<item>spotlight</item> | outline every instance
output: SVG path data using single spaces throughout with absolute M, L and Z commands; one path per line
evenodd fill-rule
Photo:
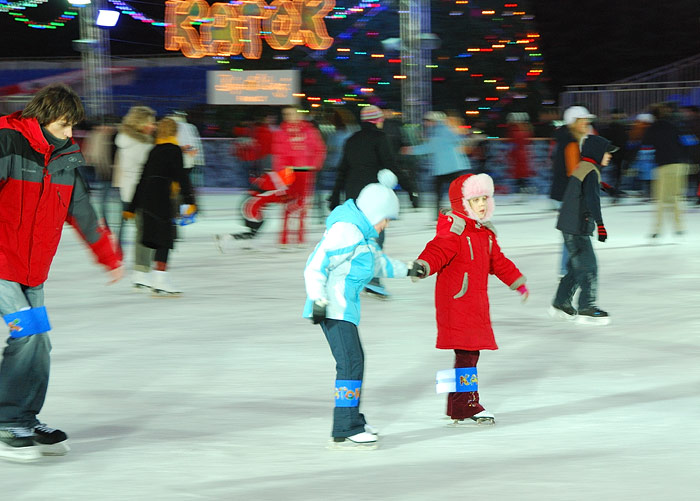
M 120 16 L 120 12 L 113 10 L 107 10 L 99 9 L 98 14 L 96 21 L 97 26 L 106 27 L 114 27 L 117 23 Z

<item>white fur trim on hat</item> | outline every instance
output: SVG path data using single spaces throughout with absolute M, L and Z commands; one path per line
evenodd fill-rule
M 364 187 L 355 201 L 356 205 L 373 226 L 385 219 L 393 220 L 398 218 L 399 212 L 399 200 L 393 190 L 379 183 L 373 183 Z
M 481 222 L 489 220 L 493 214 L 495 207 L 495 203 L 493 198 L 494 192 L 494 188 L 493 179 L 487 174 L 483 173 L 470 176 L 466 179 L 462 186 L 462 193 L 463 197 L 462 202 L 465 209 L 470 218 Z M 469 200 L 483 196 L 487 196 L 486 214 L 482 219 L 478 217 L 469 204 Z
M 377 173 L 378 182 L 383 185 L 389 188 L 394 189 L 398 184 L 398 179 L 396 175 L 392 171 L 388 169 L 382 169 Z

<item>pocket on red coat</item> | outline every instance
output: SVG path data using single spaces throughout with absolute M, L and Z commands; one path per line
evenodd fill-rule
M 459 291 L 456 295 L 453 296 L 453 299 L 457 299 L 465 295 L 468 289 L 469 281 L 469 277 L 467 272 L 465 272 L 463 278 L 461 287 Z

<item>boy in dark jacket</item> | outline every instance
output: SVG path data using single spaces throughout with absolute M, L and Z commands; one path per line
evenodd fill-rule
M 17 461 L 37 460 L 41 455 L 62 455 L 68 451 L 67 436 L 63 431 L 50 428 L 38 421 L 37 416 L 43 405 L 48 384 L 51 346 L 47 332 L 50 326 L 44 303 L 43 286 L 59 242 L 64 222 L 68 222 L 76 228 L 100 262 L 110 270 L 114 282 L 123 276 L 120 258 L 115 251 L 109 230 L 99 225 L 96 215 L 90 203 L 86 186 L 77 169 L 84 161 L 78 146 L 72 138 L 72 127 L 83 119 L 84 113 L 79 97 L 68 87 L 62 84 L 54 84 L 40 90 L 23 111 L 0 118 L 0 283 L 0 313 L 11 330 L 0 366 L 0 457 Z
M 610 321 L 608 313 L 595 306 L 597 287 L 597 264 L 590 237 L 597 225 L 598 240 L 604 242 L 608 236 L 603 222 L 600 204 L 600 167 L 608 165 L 613 154 L 618 148 L 601 136 L 589 135 L 582 141 L 581 154 L 581 161 L 570 177 L 564 194 L 556 228 L 563 232 L 564 241 L 569 257 L 566 274 L 561 280 L 550 313 L 553 317 L 576 320 L 580 323 L 591 323 L 605 325 Z M 572 305 L 573 294 L 581 287 L 578 312 Z

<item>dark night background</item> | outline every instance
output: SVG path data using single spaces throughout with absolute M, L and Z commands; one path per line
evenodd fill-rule
M 653 1 L 649 0 L 535 0 L 521 5 L 534 13 L 536 26 L 541 35 L 541 46 L 552 92 L 558 93 L 564 85 L 574 84 L 607 83 L 664 65 L 700 53 L 700 0 Z M 3 48 L 1 58 L 43 58 L 59 56 L 79 56 L 72 48 L 71 40 L 79 38 L 78 21 L 74 20 L 66 27 L 56 30 L 32 30 L 5 13 L 0 15 L 0 44 Z M 142 23 L 122 14 L 118 27 L 111 32 L 113 56 L 136 54 L 176 54 L 163 49 L 163 29 Z M 66 0 L 54 0 L 35 8 L 27 9 L 26 16 L 39 21 L 52 21 L 64 10 L 70 7 Z M 132 6 L 157 20 L 163 20 L 165 2 L 133 1 Z M 433 15 L 454 7 L 454 1 L 433 1 Z M 332 23 L 328 23 L 330 35 L 334 35 Z M 266 47 L 263 58 L 272 52 Z M 350 3 L 338 0 L 338 6 Z

